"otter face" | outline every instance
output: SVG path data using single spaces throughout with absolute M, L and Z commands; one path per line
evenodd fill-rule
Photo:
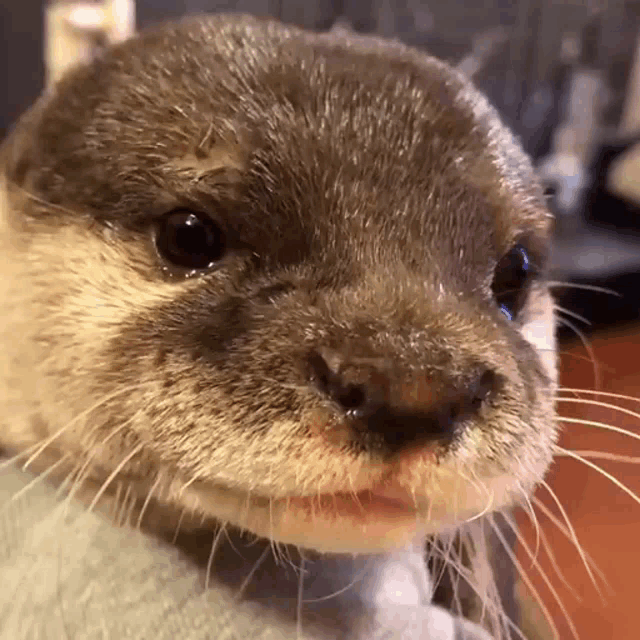
M 87 67 L 72 72 L 24 118 L 2 152 L 4 181 L 0 237 L 3 320 L 0 406 L 5 419 L 0 442 L 11 449 L 43 448 L 101 481 L 118 476 L 133 481 L 141 494 L 176 510 L 187 508 L 280 541 L 342 552 L 397 547 L 419 532 L 435 532 L 518 500 L 546 473 L 556 435 L 553 405 L 555 378 L 553 305 L 544 278 L 550 218 L 527 160 L 484 99 L 464 79 L 443 64 L 410 49 L 369 38 L 310 34 L 269 21 L 217 15 L 157 29 L 113 49 Z

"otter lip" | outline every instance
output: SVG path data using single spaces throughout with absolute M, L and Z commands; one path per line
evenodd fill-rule
M 418 509 L 414 499 L 408 491 L 398 487 L 369 489 L 353 492 L 339 492 L 310 496 L 294 496 L 283 499 L 288 508 L 307 512 L 311 515 L 320 513 L 337 517 L 344 517 L 360 519 L 366 519 L 377 516 L 394 517 L 404 517 L 417 515 Z

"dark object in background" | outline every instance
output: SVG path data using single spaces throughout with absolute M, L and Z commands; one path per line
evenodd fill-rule
M 603 144 L 598 151 L 593 165 L 592 172 L 594 179 L 593 185 L 587 194 L 585 212 L 585 221 L 591 225 L 617 232 L 627 233 L 640 237 L 640 206 L 609 193 L 606 189 L 606 177 L 610 168 L 617 159 L 633 146 L 640 143 L 640 133 L 632 138 Z
M 561 319 L 559 334 L 560 339 L 575 339 L 576 332 L 567 324 L 567 320 L 585 334 L 616 324 L 632 323 L 640 319 L 640 249 L 637 249 L 637 256 L 634 261 L 633 251 L 628 255 L 629 264 L 627 268 L 619 268 L 616 273 L 570 278 L 575 285 L 595 286 L 610 290 L 616 294 L 572 287 L 558 288 L 556 293 L 559 306 L 588 320 L 591 325 L 586 325 L 574 317 Z M 618 158 L 633 145 L 640 144 L 640 135 L 627 140 L 605 143 L 597 151 L 590 173 L 595 179 L 585 195 L 584 204 L 584 229 L 605 242 L 609 239 L 614 242 L 618 238 L 623 238 L 629 242 L 629 247 L 640 247 L 640 206 L 610 193 L 606 188 L 606 179 L 609 169 Z
M 43 41 L 42 33 L 44 21 L 44 0 L 0 0 L 0 141 L 4 136 L 12 123 L 32 104 L 42 89 L 44 76 Z

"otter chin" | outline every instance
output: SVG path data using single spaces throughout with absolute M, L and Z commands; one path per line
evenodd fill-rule
M 213 15 L 160 26 L 106 50 L 94 60 L 70 71 L 27 112 L 1 148 L 0 286 L 3 320 L 0 331 L 0 447 L 19 456 L 93 506 L 120 504 L 122 482 L 138 504 L 137 517 L 148 535 L 181 527 L 185 516 L 205 528 L 233 527 L 273 543 L 321 552 L 370 554 L 404 549 L 420 537 L 448 535 L 525 500 L 545 475 L 558 434 L 554 406 L 556 379 L 554 314 L 547 273 L 552 218 L 529 160 L 490 104 L 463 75 L 441 61 L 398 43 L 344 33 L 313 34 L 270 20 L 238 15 Z
M 384 481 L 365 489 L 349 489 L 303 495 L 294 494 L 277 497 L 196 482 L 183 489 L 178 488 L 178 495 L 173 499 L 179 504 L 187 504 L 195 512 L 202 512 L 263 537 L 303 548 L 334 553 L 375 553 L 403 548 L 418 538 L 429 535 L 454 531 L 457 526 L 475 521 L 499 506 L 516 504 L 523 499 L 524 486 L 514 490 L 512 478 L 507 475 L 486 481 L 472 480 L 462 472 L 447 472 L 430 469 L 421 482 L 414 477 L 404 485 L 398 480 L 404 476 L 396 473 L 392 476 L 387 473 Z

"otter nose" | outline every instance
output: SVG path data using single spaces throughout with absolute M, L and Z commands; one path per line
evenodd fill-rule
M 347 360 L 314 352 L 309 359 L 312 384 L 338 407 L 351 429 L 350 439 L 360 443 L 365 449 L 391 453 L 432 440 L 451 440 L 460 424 L 477 413 L 488 398 L 498 390 L 499 377 L 488 367 L 477 367 L 463 379 L 455 380 L 445 374 L 431 375 L 424 373 L 399 373 L 387 367 L 365 363 L 361 360 Z

